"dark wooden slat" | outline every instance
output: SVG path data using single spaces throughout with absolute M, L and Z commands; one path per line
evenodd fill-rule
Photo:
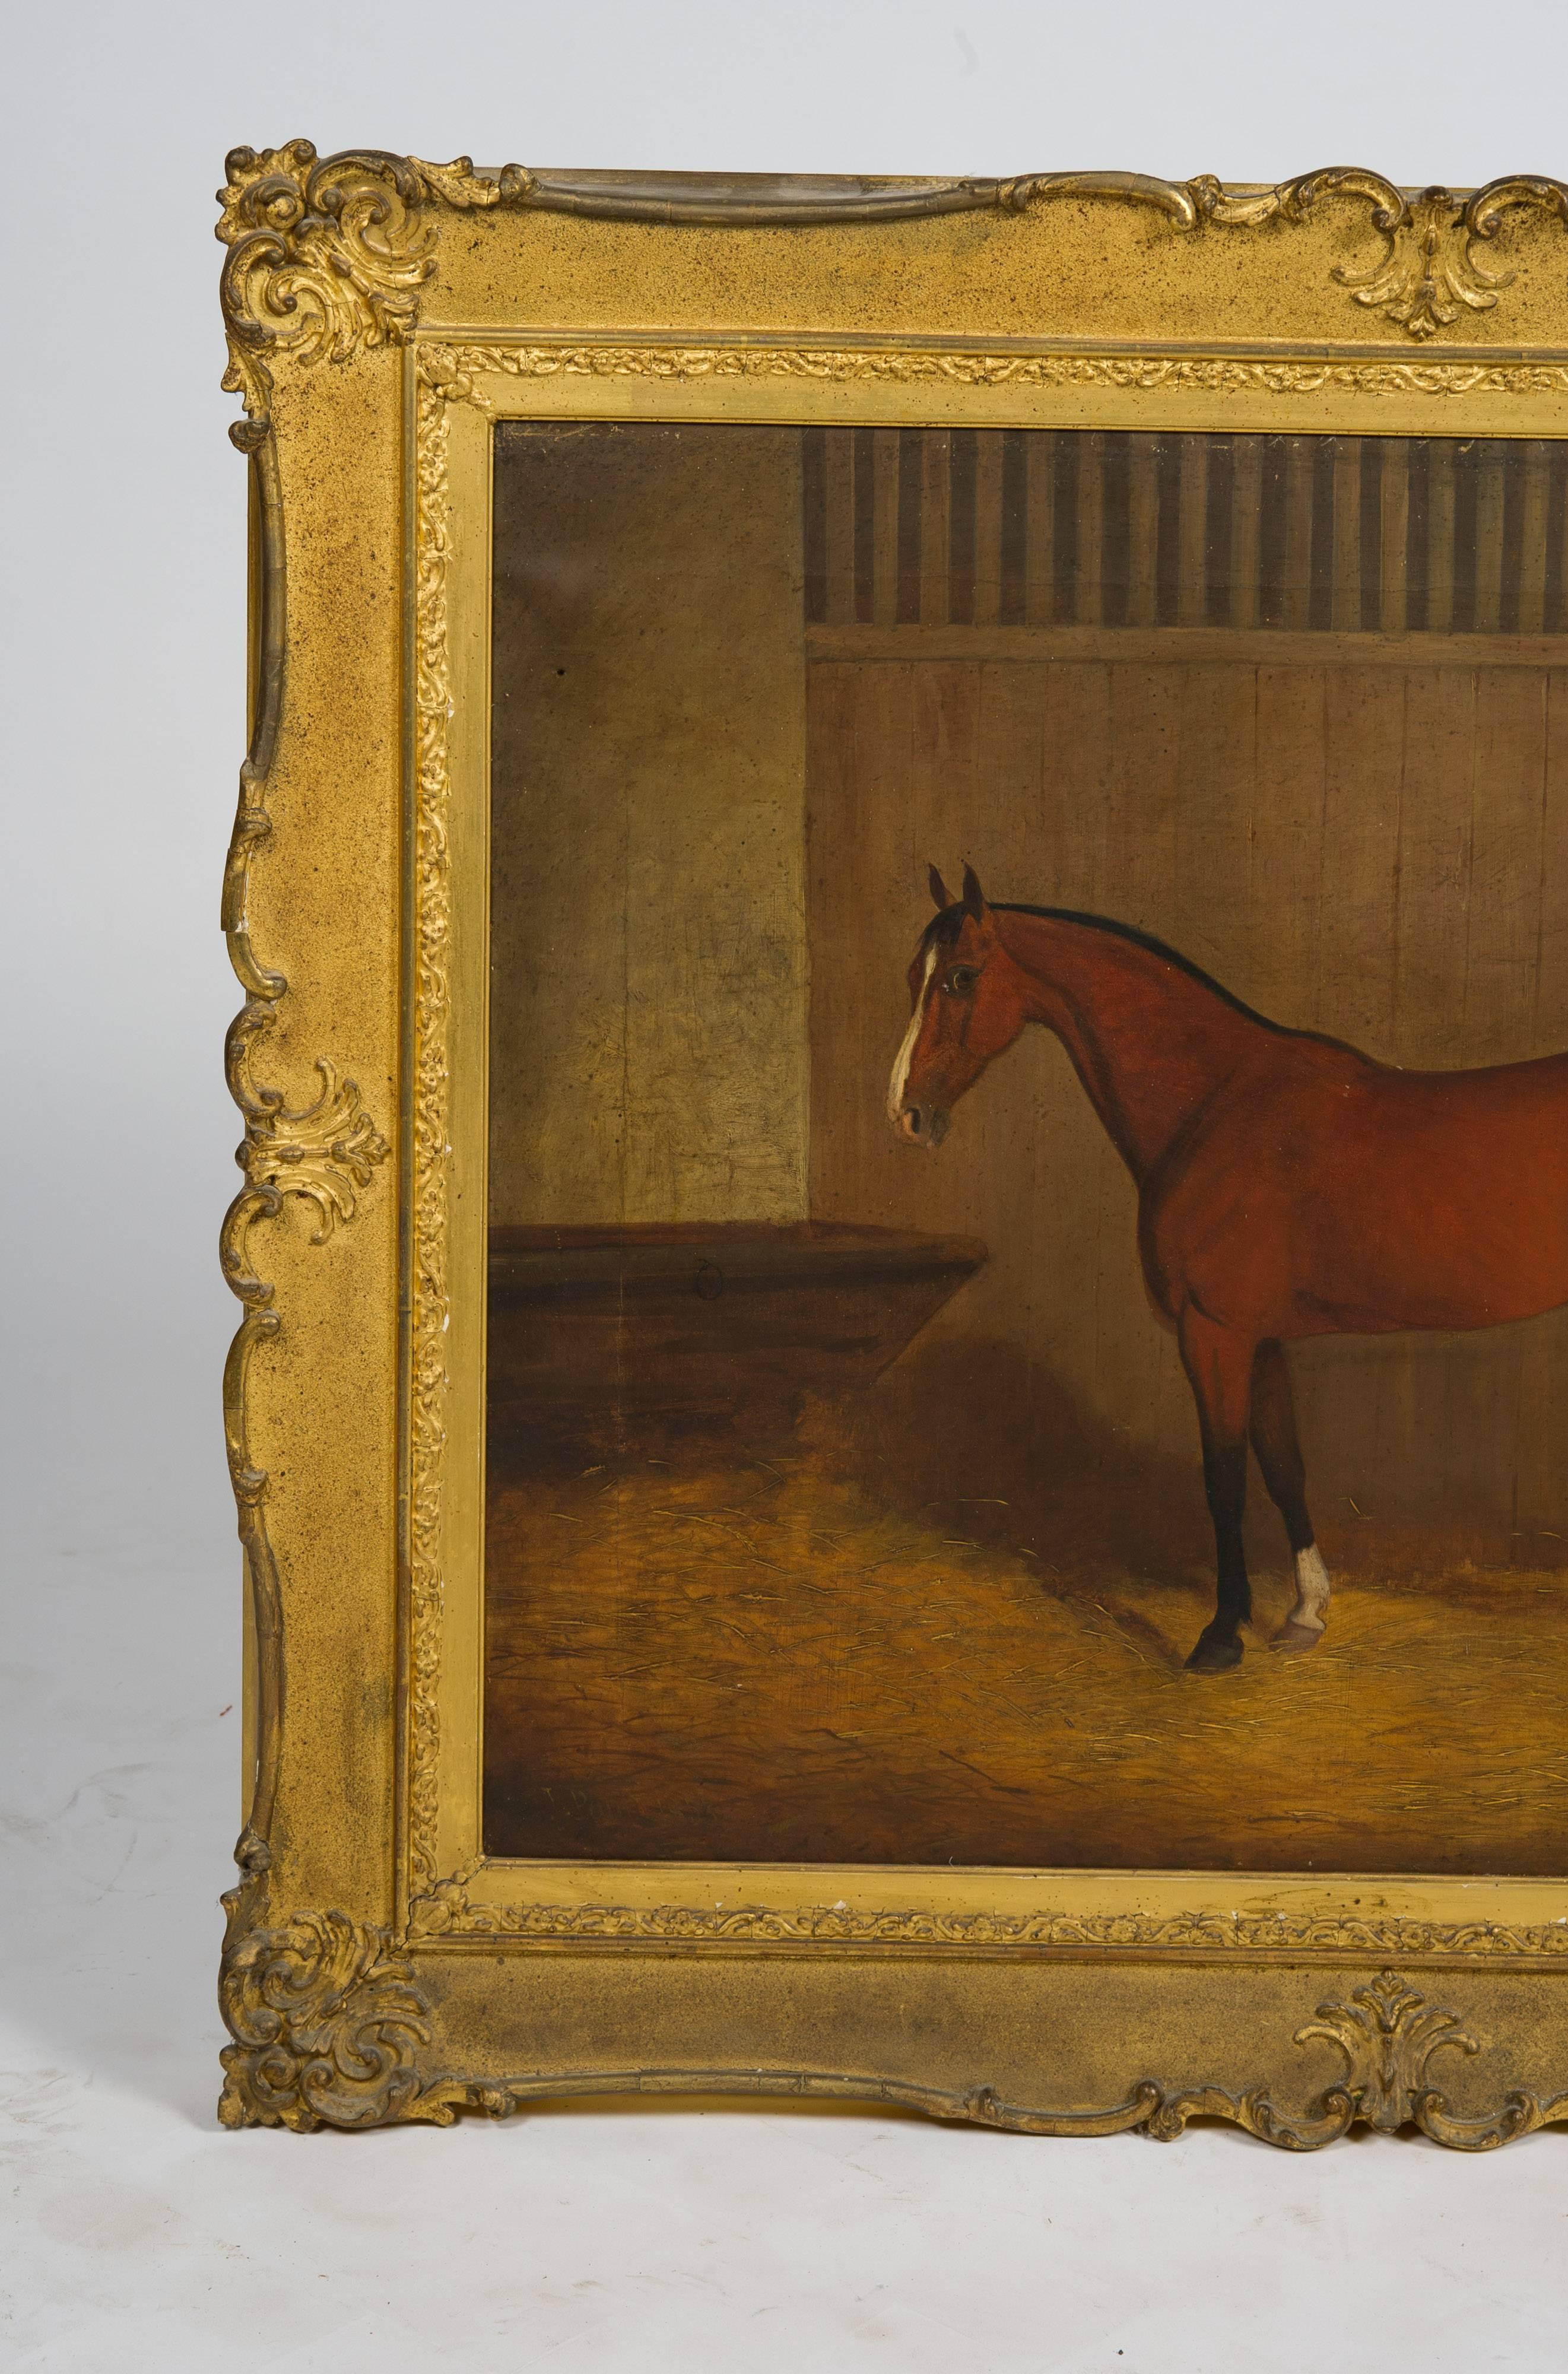
M 1568 496 L 1562 449 L 1547 442 L 965 429 L 809 430 L 803 432 L 803 570 L 807 622 L 873 625 L 1272 627 L 1289 631 L 1515 635 L 1564 625 L 1562 510 Z

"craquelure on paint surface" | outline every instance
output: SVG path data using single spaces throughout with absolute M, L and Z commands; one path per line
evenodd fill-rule
M 1275 1395 L 1296 1371 L 1308 1465 L 1288 1537 L 1254 1472 L 1247 1677 L 1202 1691 L 1181 1668 L 1204 1629 L 1208 1532 L 1197 1430 L 1135 1181 L 1158 1170 L 1187 1099 L 1244 1057 L 1417 1089 L 1411 1068 L 1370 1068 L 1337 1034 L 1436 1076 L 1551 1048 L 1567 914 L 1530 852 L 1567 747 L 1550 638 L 1528 656 L 1502 627 L 1505 578 L 1555 587 L 1568 497 L 1529 448 L 1341 457 L 1301 438 L 1280 455 L 1279 528 L 1245 542 L 1237 441 L 1186 436 L 1126 464 L 1151 466 L 1148 549 L 1108 534 L 1104 441 L 1062 432 L 973 433 L 961 523 L 958 433 L 525 425 L 497 445 L 498 581 L 494 641 L 486 1849 L 507 1857 L 1541 1874 L 1562 1859 L 1549 1710 L 1562 1683 L 1562 1479 L 1542 1457 L 1562 1402 L 1562 1322 L 1414 1334 L 1449 1257 L 1374 1335 L 1401 1245 L 1359 1259 L 1363 1314 L 1273 1313 Z M 802 1208 L 817 1216 L 973 1239 L 984 1256 L 914 1327 L 853 1367 L 853 1322 L 801 1243 L 787 1299 L 762 1310 L 733 1238 Z M 1411 485 L 1463 491 L 1421 546 L 1472 629 L 1458 658 L 1427 622 L 1385 637 L 1386 593 L 1346 631 L 1332 564 L 1400 573 Z M 1267 1134 L 1249 1161 L 1260 1217 L 1201 1272 L 1205 1308 L 1225 1310 L 1229 1262 L 1261 1259 Z M 1071 1057 L 1014 1015 L 981 1040 L 984 966 L 1006 970 Z M 969 868 L 961 905 L 923 853 L 959 847 L 1011 869 L 995 910 Z M 1010 552 L 1018 586 L 1077 636 L 1059 653 L 1044 623 L 996 644 Z M 1322 1236 L 1350 1182 L 1324 1155 L 1299 1188 Z M 1209 642 L 1188 656 L 1184 567 L 1197 557 Z M 1102 617 L 1138 605 L 1152 622 L 1134 662 Z M 772 830 L 715 836 L 713 809 L 756 817 L 765 791 Z M 499 1284 L 504 1264 L 526 1218 L 532 1285 Z M 585 1220 L 604 1232 L 600 1287 L 573 1250 Z M 726 499 L 747 535 L 715 545 L 701 524 Z M 809 852 L 803 897 L 779 872 L 792 838 Z M 1527 1412 L 1516 1383 L 1527 1357 L 1550 1383 Z M 1486 832 L 1516 871 L 1488 892 Z

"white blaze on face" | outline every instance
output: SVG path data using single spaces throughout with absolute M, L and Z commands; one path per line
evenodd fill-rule
M 891 1073 L 887 1108 L 890 1119 L 897 1126 L 902 1113 L 909 1072 L 925 1010 L 932 979 L 937 966 L 937 947 L 934 942 L 926 953 L 922 985 L 915 1001 L 908 1029 L 900 1049 Z
M 1296 1603 L 1291 1613 L 1291 1621 L 1313 1631 L 1325 1630 L 1330 1597 L 1330 1579 L 1320 1551 L 1315 1545 L 1297 1553 L 1294 1559 L 1297 1593 Z

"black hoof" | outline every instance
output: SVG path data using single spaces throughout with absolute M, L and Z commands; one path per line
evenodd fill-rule
M 1186 1662 L 1186 1670 L 1194 1672 L 1218 1672 L 1232 1669 L 1241 1663 L 1244 1652 L 1242 1642 L 1236 1637 L 1218 1634 L 1211 1628 L 1205 1630 Z

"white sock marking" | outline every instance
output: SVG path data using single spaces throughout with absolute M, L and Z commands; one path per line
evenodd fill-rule
M 934 943 L 927 950 L 922 986 L 915 1002 L 909 1027 L 895 1061 L 890 1079 L 888 1104 L 889 1118 L 897 1126 L 901 1117 L 909 1071 L 925 1010 L 931 981 L 937 965 L 937 948 Z
M 1311 1630 L 1319 1631 L 1325 1629 L 1330 1597 L 1330 1579 L 1319 1548 L 1315 1545 L 1297 1553 L 1294 1560 L 1297 1594 L 1296 1603 L 1291 1613 L 1291 1620 Z

